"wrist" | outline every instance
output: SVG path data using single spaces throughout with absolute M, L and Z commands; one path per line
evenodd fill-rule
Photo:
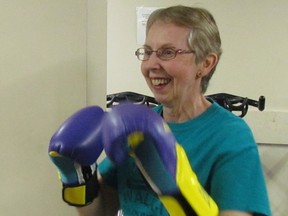
M 98 196 L 99 188 L 99 184 L 97 176 L 97 172 L 95 171 L 84 183 L 75 185 L 71 185 L 63 184 L 62 195 L 63 200 L 68 204 L 74 206 L 85 206 L 91 203 Z

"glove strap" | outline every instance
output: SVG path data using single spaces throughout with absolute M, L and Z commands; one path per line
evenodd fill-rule
M 64 185 L 63 183 L 62 196 L 63 200 L 70 205 L 75 206 L 85 206 L 89 204 L 97 197 L 99 189 L 99 184 L 97 176 L 97 172 L 96 170 L 89 180 L 86 181 L 86 183 L 74 186 Z

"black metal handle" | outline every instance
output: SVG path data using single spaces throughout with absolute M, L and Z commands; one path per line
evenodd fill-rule
M 234 95 L 225 93 L 216 93 L 218 94 L 207 95 L 206 98 L 210 99 L 218 103 L 219 105 L 232 112 L 236 111 L 241 113 L 237 116 L 243 117 L 247 114 L 249 106 L 257 107 L 259 111 L 263 111 L 265 108 L 265 98 L 264 96 L 260 96 L 258 101 L 244 97 Z M 106 104 L 107 108 L 111 107 L 120 103 L 129 102 L 130 102 L 138 104 L 144 104 L 151 107 L 155 106 L 159 104 L 154 98 L 149 96 L 133 92 L 121 92 L 119 93 L 107 95 L 107 99 L 106 97 L 107 102 Z

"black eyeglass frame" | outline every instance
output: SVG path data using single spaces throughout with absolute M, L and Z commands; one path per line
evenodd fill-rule
M 195 51 L 193 50 L 188 50 L 176 49 L 176 50 L 172 48 L 161 48 L 157 50 L 153 50 L 148 48 L 145 48 L 141 47 L 143 48 L 138 48 L 135 52 L 135 54 L 140 61 L 145 61 L 149 60 L 150 56 L 155 52 L 157 57 L 162 60 L 167 61 L 176 58 L 177 54 L 186 54 L 195 53 Z M 163 57 L 163 53 L 165 53 L 165 51 L 168 51 L 173 52 L 169 54 L 172 56 L 168 57 Z M 141 54 L 140 51 L 143 50 L 143 51 Z M 149 54 L 147 54 L 147 51 L 149 51 Z M 143 56 L 143 60 L 141 57 L 139 56 Z

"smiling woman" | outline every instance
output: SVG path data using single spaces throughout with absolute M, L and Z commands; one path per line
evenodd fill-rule
M 208 212 L 204 213 L 205 205 L 199 208 L 201 199 L 195 199 L 196 195 L 193 191 L 193 185 L 183 180 L 182 184 L 176 176 L 173 167 L 177 166 L 181 170 L 189 167 L 194 169 L 186 173 L 194 173 L 201 189 L 211 203 L 215 201 L 219 209 L 219 215 L 242 216 L 255 214 L 270 215 L 269 205 L 266 188 L 256 143 L 250 129 L 243 120 L 218 105 L 213 101 L 204 96 L 211 78 L 215 70 L 221 55 L 221 41 L 216 23 L 212 15 L 206 9 L 181 6 L 177 6 L 155 10 L 148 19 L 145 44 L 134 53 L 141 62 L 141 71 L 156 101 L 161 104 L 153 108 L 163 119 L 153 115 L 148 111 L 137 106 L 117 106 L 108 113 L 103 127 L 104 147 L 108 157 L 98 165 L 104 186 L 119 194 L 115 197 L 119 202 L 119 206 L 125 215 L 145 214 L 143 215 L 155 214 L 155 209 L 159 210 L 157 215 L 180 215 L 184 212 L 196 211 L 201 215 L 218 215 L 217 211 L 208 208 Z M 162 128 L 163 124 L 158 123 L 164 120 L 164 128 L 173 133 L 160 133 L 156 128 Z M 149 200 L 153 200 L 154 206 L 149 205 L 142 199 L 135 199 L 144 196 Z M 176 148 L 177 157 L 172 156 L 167 162 L 164 155 L 172 155 Z M 129 148 L 132 157 L 123 161 Z M 105 202 L 109 202 L 105 192 L 100 193 Z M 184 155 L 189 159 L 187 163 L 183 163 L 183 157 L 178 155 Z M 167 202 L 172 193 L 174 197 L 174 202 Z M 175 145 L 166 140 L 175 140 L 180 144 Z M 156 177 L 155 173 L 160 170 L 163 175 Z M 162 181 L 163 176 L 167 176 L 166 181 Z M 183 190 L 183 182 L 187 183 Z M 249 176 L 254 175 L 253 181 Z M 147 155 L 147 148 L 151 150 Z M 163 170 L 167 165 L 167 172 Z M 155 133 L 158 138 L 154 139 Z M 173 193 L 168 192 L 172 189 Z
M 136 22 L 144 28 L 143 19 L 136 19 L 135 8 L 143 8 L 146 17 L 147 11 L 156 7 L 165 7 L 175 3 L 180 4 L 203 7 L 210 10 L 213 14 L 217 22 L 221 34 L 223 54 L 207 90 L 208 95 L 220 92 L 226 92 L 238 95 L 243 95 L 255 98 L 262 94 L 269 100 L 266 111 L 262 113 L 251 109 L 249 114 L 245 118 L 254 133 L 256 141 L 262 143 L 288 144 L 288 139 L 286 133 L 288 127 L 285 123 L 288 118 L 288 100 L 284 100 L 288 97 L 287 85 L 284 81 L 288 79 L 286 71 L 286 57 L 288 54 L 288 43 L 286 43 L 288 36 L 288 32 L 284 31 L 286 24 L 285 19 L 288 2 L 282 1 L 275 3 L 268 0 L 261 1 L 261 8 L 258 3 L 247 0 L 240 1 L 216 2 L 212 0 L 197 3 L 186 0 L 170 1 L 160 0 L 155 4 L 148 1 L 138 2 L 128 1 L 122 4 L 114 0 L 109 1 L 109 23 L 108 34 L 110 35 L 108 39 L 107 76 L 107 94 L 125 91 L 131 91 L 140 92 L 148 95 L 152 95 L 149 89 L 144 83 L 142 78 L 139 74 L 139 62 L 135 59 L 133 55 L 136 49 L 142 46 L 144 42 L 138 43 L 136 40 L 136 34 L 144 33 L 142 38 L 145 38 L 145 31 L 138 32 L 135 23 Z M 277 87 L 267 84 L 267 83 L 277 83 Z M 259 25 L 260 22 L 265 23 L 265 26 Z M 121 51 L 121 58 L 119 58 L 119 52 L 115 51 Z M 277 71 L 277 76 L 271 71 Z M 130 77 L 130 79 L 123 79 L 123 77 Z M 245 10 L 239 10 L 239 8 L 245 8 Z M 123 40 L 123 44 L 118 42 Z M 266 44 L 270 44 L 268 48 Z
M 153 107 L 153 110 L 141 105 L 127 104 L 116 106 L 103 115 L 103 120 L 99 119 L 99 126 L 95 132 L 98 136 L 91 136 L 95 139 L 87 139 L 88 143 L 92 140 L 101 148 L 103 144 L 107 157 L 96 166 L 96 160 L 93 164 L 93 170 L 87 168 L 87 164 L 68 155 L 69 167 L 61 166 L 61 162 L 55 165 L 64 176 L 73 183 L 71 187 L 83 187 L 87 193 L 92 186 L 88 204 L 81 202 L 81 208 L 77 208 L 79 214 L 87 216 L 99 214 L 104 215 L 115 215 L 120 208 L 125 215 L 193 215 L 192 211 L 201 216 L 222 216 L 271 215 L 264 177 L 257 146 L 250 128 L 245 122 L 204 95 L 221 56 L 221 40 L 216 23 L 210 12 L 205 9 L 178 5 L 157 10 L 151 14 L 148 20 L 145 44 L 135 53 L 141 62 L 141 71 L 155 99 L 160 105 Z M 76 170 L 84 174 L 88 171 L 88 175 L 83 175 L 82 184 L 74 179 Z M 75 152 L 82 153 L 81 148 L 87 147 L 86 141 L 75 145 Z M 97 182 L 95 178 L 96 171 L 94 167 L 98 167 L 100 175 L 99 181 L 100 187 L 93 187 Z M 81 136 L 87 133 L 79 131 L 80 140 L 87 141 Z M 69 132 L 69 127 L 60 132 Z M 121 77 L 128 77 L 122 72 Z M 71 146 L 68 142 L 62 145 Z M 60 157 L 63 161 L 67 157 Z M 87 158 L 85 154 L 80 157 Z
M 157 10 L 148 18 L 145 45 L 134 53 L 141 62 L 141 71 L 154 97 L 161 105 L 154 108 L 168 124 L 178 141 L 185 150 L 192 166 L 208 193 L 216 202 L 220 211 L 220 215 L 252 215 L 250 211 L 261 214 L 270 215 L 266 189 L 256 144 L 250 130 L 244 122 L 228 112 L 223 110 L 212 101 L 212 103 L 204 96 L 211 78 L 214 73 L 222 52 L 220 35 L 215 21 L 212 15 L 205 9 L 176 6 Z M 248 177 L 242 180 L 239 187 L 233 184 L 238 177 L 238 173 L 258 173 L 256 178 L 259 186 L 253 193 L 253 197 L 256 193 L 258 204 L 251 200 L 246 192 L 250 193 L 255 181 L 251 182 Z M 111 182 L 109 176 L 106 172 L 110 173 L 106 159 L 100 166 L 100 171 L 105 181 Z M 208 154 L 208 160 L 205 152 L 215 148 L 221 150 Z M 123 211 L 128 213 L 132 210 L 126 208 L 129 204 L 122 204 Z M 252 170 L 247 163 L 247 158 L 256 166 Z M 119 190 L 120 203 L 129 201 L 121 201 L 126 198 L 121 196 L 122 189 Z M 201 158 L 206 157 L 204 170 Z M 230 153 L 232 146 L 237 147 Z M 240 140 L 239 131 L 243 136 Z M 163 203 L 169 212 L 169 207 Z M 230 161 L 226 158 L 235 158 Z M 225 154 L 224 158 L 218 157 Z M 207 176 L 212 176 L 210 181 Z M 201 146 L 205 145 L 205 151 Z M 224 194 L 231 194 L 225 197 Z M 246 167 L 244 172 L 243 167 Z
M 173 58 L 165 59 L 163 60 L 162 56 L 158 57 L 158 55 L 152 55 L 141 64 L 141 69 L 146 81 L 156 100 L 163 104 L 167 103 L 171 104 L 172 103 L 180 105 L 189 102 L 184 100 L 186 100 L 199 91 L 205 93 L 207 85 L 202 85 L 202 80 L 204 80 L 211 77 L 210 73 L 216 66 L 219 57 L 215 53 L 210 53 L 202 64 L 196 64 L 196 60 L 198 55 L 197 52 L 193 51 L 199 49 L 196 47 L 190 47 L 189 40 L 192 30 L 185 26 L 184 27 L 176 25 L 172 22 L 163 21 L 160 19 L 157 21 L 153 22 L 153 13 L 152 15 L 152 21 L 153 25 L 149 24 L 149 20 L 147 26 L 147 35 L 145 45 L 145 47 L 149 47 L 155 49 L 165 50 L 166 49 L 173 50 Z M 162 82 L 166 85 L 157 86 L 153 85 L 153 80 L 169 80 L 169 82 Z M 175 55 L 177 54 L 176 50 L 187 50 L 189 55 Z

